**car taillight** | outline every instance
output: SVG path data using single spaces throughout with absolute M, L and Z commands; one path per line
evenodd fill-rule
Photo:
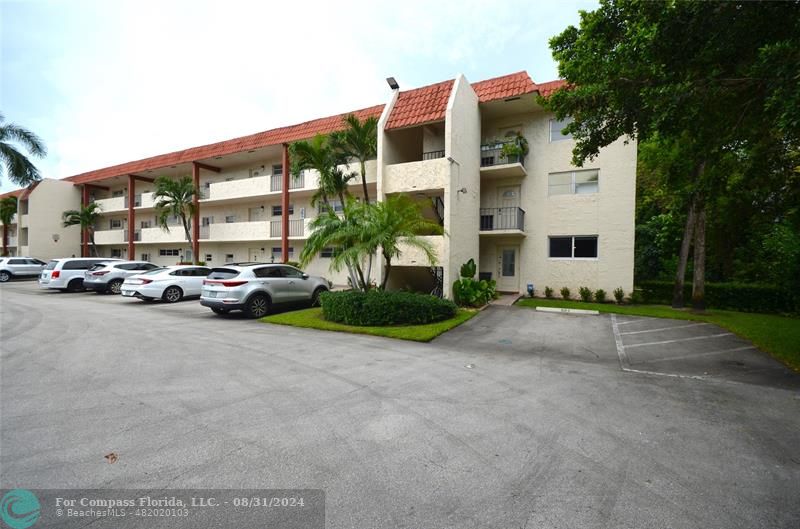
M 60 276 L 60 271 L 53 271 L 51 274 L 51 278 L 53 279 L 61 277 Z
M 153 280 L 147 279 L 141 279 L 141 284 L 148 284 L 152 282 L 153 282 Z
M 221 285 L 227 287 L 234 287 L 242 285 L 249 282 L 246 280 L 232 281 L 214 280 L 204 280 L 203 283 L 205 285 Z
M 110 272 L 108 271 L 100 271 L 96 272 L 93 272 L 92 275 L 95 276 L 102 276 Z

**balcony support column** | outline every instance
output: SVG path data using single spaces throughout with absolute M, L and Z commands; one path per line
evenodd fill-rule
M 288 236 L 289 238 L 289 181 L 290 165 L 288 145 L 284 142 L 282 152 L 282 199 L 281 220 L 282 224 L 281 235 L 281 246 L 282 262 L 285 263 L 288 261 L 289 245 Z
M 81 235 L 81 257 L 89 257 L 89 236 L 88 229 L 84 228 Z M 86 207 L 89 203 L 89 186 L 85 183 L 82 187 L 81 200 L 81 208 Z
M 199 201 L 200 185 L 199 176 L 202 163 L 192 162 L 192 172 L 194 190 L 193 199 L 192 231 L 192 246 L 193 262 L 196 263 L 200 262 L 199 256 L 200 246 L 199 242 L 200 230 L 200 206 Z
M 128 175 L 128 201 L 127 224 L 128 232 L 127 255 L 129 260 L 135 260 L 135 203 L 135 183 L 136 177 L 133 175 Z

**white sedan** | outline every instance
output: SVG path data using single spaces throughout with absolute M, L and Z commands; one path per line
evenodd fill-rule
M 135 297 L 147 301 L 151 301 L 155 299 L 161 299 L 169 303 L 174 303 L 186 297 L 200 297 L 203 281 L 210 272 L 210 268 L 201 266 L 183 265 L 177 265 L 153 270 L 126 278 L 120 289 L 122 297 Z

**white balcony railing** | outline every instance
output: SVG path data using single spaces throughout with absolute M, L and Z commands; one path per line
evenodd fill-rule
M 255 221 L 251 222 L 214 223 L 207 226 L 210 240 L 233 241 L 242 241 L 263 240 L 268 237 L 269 226 L 267 221 Z M 202 231 L 204 227 L 201 227 L 201 239 L 202 237 Z
M 211 183 L 208 188 L 204 193 L 203 198 L 209 200 L 220 200 L 241 198 L 264 195 L 270 192 L 269 176 L 246 178 L 220 182 Z
M 100 208 L 102 212 L 118 211 L 127 209 L 127 199 L 123 196 L 118 197 L 114 197 L 110 198 L 99 199 L 93 200 Z
M 170 232 L 165 231 L 158 227 L 152 228 L 142 228 L 140 231 L 140 238 L 141 242 L 150 243 L 162 243 L 185 242 L 186 238 L 184 230 L 181 225 L 170 226 Z
M 384 188 L 384 193 L 412 192 L 426 190 L 443 189 L 450 176 L 450 163 L 444 158 L 434 158 L 434 159 L 387 165 L 385 169 Z
M 100 230 L 94 232 L 94 237 L 95 243 L 99 245 L 116 244 L 121 244 L 125 242 L 125 235 L 128 230 L 122 229 L 113 229 L 109 230 Z
M 399 246 L 400 254 L 394 262 L 397 266 L 422 266 L 426 267 L 431 265 L 424 253 L 417 248 L 408 246 L 401 242 Z M 420 238 L 428 241 L 432 245 L 438 265 L 446 260 L 445 250 L 445 245 L 444 236 L 440 235 L 433 235 L 431 236 L 424 236 Z

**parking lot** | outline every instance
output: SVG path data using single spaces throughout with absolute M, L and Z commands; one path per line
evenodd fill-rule
M 149 304 L 116 296 L 39 291 L 34 281 L 0 285 L 0 485 L 34 488 L 322 488 L 327 493 L 326 527 L 567 527 L 796 528 L 800 520 L 800 397 L 794 376 L 757 350 L 712 326 L 681 327 L 690 323 L 643 318 L 546 314 L 515 307 L 492 307 L 429 345 L 269 325 L 235 316 L 220 318 L 194 301 Z M 112 465 L 103 457 L 113 451 L 119 458 Z

